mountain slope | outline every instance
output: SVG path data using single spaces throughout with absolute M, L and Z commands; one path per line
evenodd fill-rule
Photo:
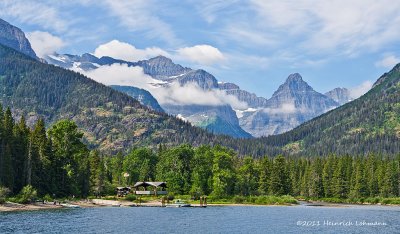
M 38 59 L 35 53 L 31 47 L 30 43 L 25 36 L 25 35 L 22 30 L 16 27 L 1 19 L 0 20 L 0 44 L 10 47 L 27 55 L 35 59 Z
M 163 106 L 167 112 L 173 115 L 188 121 L 194 125 L 205 129 L 213 133 L 217 134 L 221 134 L 231 136 L 237 138 L 251 138 L 252 136 L 239 127 L 239 122 L 235 113 L 229 105 L 210 106 L 198 105 L 192 105 L 188 106 L 180 105 L 173 105 L 169 104 Z
M 400 63 L 389 72 L 381 76 L 370 91 L 361 97 L 325 114 L 303 124 L 289 132 L 283 134 L 262 139 L 258 142 L 277 149 L 283 147 L 283 152 L 295 154 L 310 155 L 310 156 L 325 155 L 332 153 L 341 154 L 359 154 L 364 155 L 372 152 L 384 154 L 398 154 L 400 151 Z
M 267 101 L 268 100 L 262 97 L 258 97 L 253 93 L 251 93 L 245 90 L 239 89 L 241 88 L 237 85 L 233 83 L 220 82 L 219 84 L 218 82 L 218 88 L 225 91 L 228 95 L 232 95 L 237 97 L 239 101 L 241 101 L 247 103 L 248 107 L 252 108 L 256 108 L 263 107 L 266 105 Z
M 254 136 L 265 136 L 279 134 L 290 130 L 304 122 L 313 118 L 331 109 L 335 108 L 340 105 L 330 98 L 317 92 L 305 82 L 303 81 L 301 76 L 297 73 L 289 75 L 285 83 L 281 85 L 271 98 L 267 100 L 264 108 L 254 111 L 244 112 L 242 117 L 240 119 L 240 126 L 246 131 L 250 133 Z
M 51 64 L 77 71 L 88 71 L 96 69 L 103 65 L 110 65 L 115 63 L 126 64 L 129 66 L 138 66 L 143 68 L 143 72 L 155 79 L 163 81 L 160 83 L 151 85 L 162 86 L 158 88 L 168 88 L 168 86 L 175 82 L 184 87 L 186 85 L 195 84 L 201 89 L 206 91 L 218 88 L 218 83 L 215 77 L 209 73 L 203 70 L 193 70 L 174 63 L 171 59 L 161 56 L 136 62 L 130 62 L 114 59 L 110 57 L 106 57 L 98 58 L 90 54 L 83 54 L 83 56 L 63 54 L 65 55 L 56 54 L 46 56 L 46 60 Z M 168 113 L 177 116 L 182 116 L 192 123 L 210 131 L 214 133 L 228 135 L 240 138 L 246 138 L 252 136 L 240 128 L 237 116 L 227 115 L 221 115 L 217 122 L 215 118 L 205 119 L 204 116 L 215 116 L 226 111 L 227 108 L 230 108 L 230 112 L 234 113 L 231 107 L 221 106 L 205 105 L 201 107 L 202 112 L 199 112 L 199 106 L 195 105 L 169 105 L 161 107 Z M 115 87 L 114 88 L 136 98 L 139 97 L 134 93 L 138 92 L 136 87 L 119 89 Z M 141 97 L 145 98 L 150 96 L 142 93 Z M 150 108 L 160 110 L 155 105 Z M 153 101 L 148 99 L 148 103 L 156 103 Z M 176 110 L 182 110 L 182 113 L 177 113 Z M 142 100 L 142 104 L 145 104 L 146 100 Z M 203 119 L 199 125 L 199 118 Z M 236 118 L 232 122 L 231 118 Z M 186 108 L 184 111 L 183 106 Z M 206 123 L 210 124 L 209 127 Z
M 147 91 L 146 90 L 134 87 L 128 86 L 111 85 L 110 87 L 111 87 L 116 90 L 127 94 L 140 102 L 141 104 L 150 108 L 153 110 L 160 112 L 164 112 L 164 111 L 159 104 L 155 98 Z
M 345 88 L 336 88 L 324 94 L 340 104 L 341 105 L 342 105 L 348 102 L 353 100 L 353 98 L 352 98 L 349 90 Z
M 0 100 L 4 106 L 10 106 L 16 116 L 24 115 L 31 124 L 40 117 L 44 117 L 47 123 L 53 123 L 58 120 L 66 118 L 74 120 L 84 132 L 86 141 L 93 147 L 97 147 L 104 152 L 115 152 L 121 150 L 127 150 L 133 146 L 144 145 L 155 147 L 160 143 L 164 143 L 168 145 L 174 145 L 186 142 L 195 145 L 214 141 L 216 137 L 199 128 L 193 127 L 189 124 L 165 114 L 154 112 L 143 106 L 137 101 L 127 95 L 87 78 L 80 74 L 36 61 L 10 48 L 0 45 L 0 94 Z

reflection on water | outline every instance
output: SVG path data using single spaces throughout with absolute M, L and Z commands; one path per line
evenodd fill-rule
M 23 212 L 8 212 L 0 213 L 0 233 L 119 233 L 398 233 L 400 229 L 400 207 L 372 206 L 324 207 L 293 206 L 224 206 L 220 207 L 209 207 L 205 209 L 187 208 L 148 208 L 142 207 L 122 208 L 93 208 L 69 209 Z

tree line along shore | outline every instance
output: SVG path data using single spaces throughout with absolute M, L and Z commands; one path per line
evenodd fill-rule
M 399 194 L 400 172 L 400 155 L 390 156 L 371 154 L 366 156 L 346 155 L 328 155 L 324 157 L 283 157 L 285 156 L 254 158 L 252 156 L 238 157 L 236 152 L 226 147 L 205 145 L 194 147 L 187 144 L 171 147 L 160 144 L 156 151 L 149 148 L 135 148 L 126 154 L 104 155 L 95 149 L 90 150 L 82 141 L 83 135 L 73 121 L 67 120 L 58 121 L 46 130 L 44 121 L 40 118 L 32 128 L 27 127 L 24 117 L 15 122 L 9 107 L 5 111 L 0 106 L 0 204 L 6 201 L 25 203 L 38 198 L 48 200 L 66 197 L 86 198 L 90 196 L 114 196 L 116 186 L 129 186 L 138 181 L 167 181 L 169 196 L 177 196 L 187 195 L 191 198 L 207 195 L 210 202 L 260 204 L 288 204 L 295 203 L 296 199 L 307 200 L 317 200 L 331 202 L 400 204 Z

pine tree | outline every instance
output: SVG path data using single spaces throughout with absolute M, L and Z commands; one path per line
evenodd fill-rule
M 259 167 L 259 171 L 260 176 L 259 181 L 259 193 L 262 194 L 268 194 L 269 192 L 270 179 L 271 171 L 272 166 L 271 165 L 270 159 L 266 156 L 260 160 Z
M 22 115 L 19 122 L 14 127 L 13 133 L 14 135 L 14 145 L 12 155 L 13 153 L 13 169 L 15 177 L 15 181 L 13 191 L 20 191 L 26 184 L 26 165 L 28 154 L 29 130 L 29 129 L 26 125 L 25 119 Z
M 2 146 L 3 156 L 1 168 L 2 174 L 2 178 L 1 180 L 3 185 L 11 190 L 14 188 L 14 181 L 13 160 L 12 149 L 14 145 L 13 129 L 14 127 L 14 120 L 12 116 L 10 108 L 7 108 L 7 109 L 4 115 L 3 126 L 3 142 Z M 11 192 L 16 193 L 16 190 Z
M 271 174 L 271 180 L 270 190 L 273 195 L 285 195 L 290 193 L 290 179 L 288 171 L 287 172 L 286 162 L 285 158 L 282 156 L 277 156 L 273 161 L 272 169 Z
M 334 193 L 333 190 L 334 190 L 333 185 L 333 176 L 335 169 L 337 166 L 337 157 L 332 155 L 330 155 L 326 161 L 323 168 L 323 172 L 322 179 L 324 190 L 324 196 L 327 197 L 332 197 Z

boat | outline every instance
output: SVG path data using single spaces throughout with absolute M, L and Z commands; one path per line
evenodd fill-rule
M 191 207 L 191 204 L 186 203 L 181 200 L 177 199 L 179 200 L 175 200 L 175 202 L 171 204 L 166 204 L 166 207 Z
M 81 208 L 79 207 L 81 206 L 72 204 L 64 203 L 63 203 L 59 205 L 61 205 L 61 206 L 69 208 Z

